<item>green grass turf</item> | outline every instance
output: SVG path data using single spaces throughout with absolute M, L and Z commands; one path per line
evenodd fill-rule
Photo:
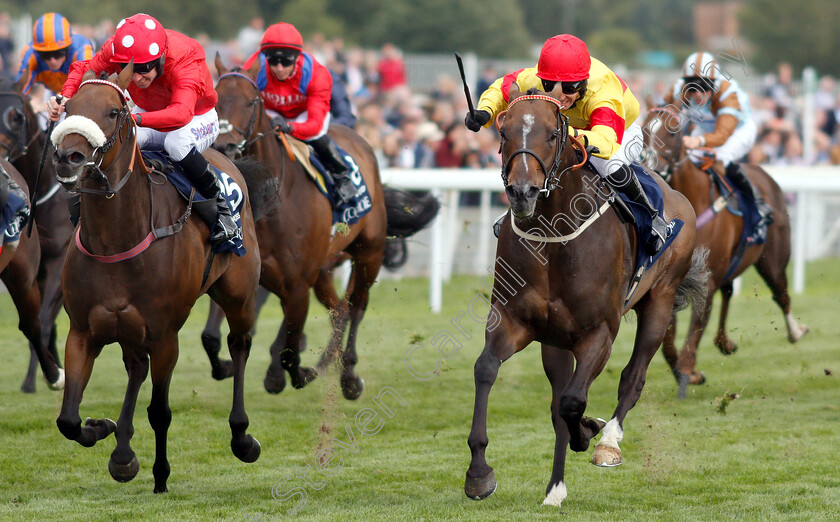
M 154 437 L 145 413 L 152 387 L 148 379 L 140 392 L 132 444 L 142 468 L 131 483 L 116 483 L 106 469 L 115 441 L 111 436 L 89 449 L 65 439 L 54 425 L 63 395 L 50 391 L 39 379 L 37 395 L 25 395 L 18 391 L 29 355 L 9 296 L 0 294 L 0 426 L 0 519 L 110 520 L 115 519 L 275 519 L 291 515 L 309 520 L 438 519 L 480 520 L 554 518 L 560 513 L 576 520 L 838 520 L 840 514 L 840 373 L 840 260 L 824 260 L 808 265 L 808 291 L 794 297 L 794 314 L 810 327 L 810 333 L 797 345 L 788 344 L 782 315 L 753 270 L 746 275 L 742 293 L 733 299 L 728 325 L 740 351 L 726 358 L 714 348 L 708 331 L 699 350 L 698 368 L 706 373 L 707 383 L 690 389 L 686 400 L 676 400 L 676 384 L 660 354 L 652 362 L 643 396 L 627 417 L 622 448 L 625 465 L 608 470 L 589 465 L 592 450 L 568 456 L 566 470 L 568 497 L 560 509 L 541 506 L 552 463 L 553 435 L 549 413 L 550 388 L 541 366 L 538 345 L 533 345 L 503 364 L 490 396 L 487 460 L 494 467 L 499 485 L 495 494 L 481 503 L 466 499 L 462 488 L 470 454 L 466 444 L 473 410 L 473 363 L 483 347 L 483 325 L 466 316 L 461 334 L 451 322 L 483 288 L 479 278 L 455 277 L 446 287 L 443 313 L 429 314 L 427 280 L 385 280 L 375 285 L 360 335 L 358 371 L 368 386 L 358 402 L 343 400 L 334 374 L 305 388 L 271 396 L 261 388 L 271 344 L 283 314 L 275 297 L 262 313 L 246 375 L 246 407 L 251 423 L 249 431 L 262 442 L 262 455 L 255 464 L 240 463 L 230 452 L 229 414 L 232 382 L 214 382 L 199 339 L 209 301 L 203 297 L 180 334 L 181 352 L 170 395 L 173 418 L 169 433 L 169 494 L 153 495 Z M 118 417 L 127 380 L 118 346 L 112 344 L 99 356 L 81 407 L 81 417 Z M 609 418 L 615 406 L 618 377 L 630 354 L 635 325 L 632 317 L 623 324 L 607 367 L 591 388 L 587 415 Z M 367 408 L 380 411 L 372 399 L 386 386 L 398 393 L 406 404 L 385 395 L 394 417 L 380 416 L 384 423 L 378 432 L 363 436 L 354 425 L 355 416 Z M 314 303 L 307 326 L 310 350 L 303 354 L 304 364 L 313 365 L 327 337 L 327 314 Z M 448 332 L 464 345 L 446 360 L 438 356 L 435 336 Z M 316 452 L 328 446 L 335 450 L 332 476 L 316 471 Z M 416 379 L 404 364 L 407 351 L 417 341 L 423 343 L 411 356 L 413 373 L 430 373 L 439 361 L 438 373 L 427 380 Z M 359 448 L 353 453 L 330 440 L 348 441 L 348 425 Z M 63 348 L 68 325 L 62 313 L 58 338 Z M 294 474 L 308 464 L 312 486 Z M 739 394 L 721 413 L 720 401 L 728 394 Z M 681 316 L 680 341 L 688 318 Z

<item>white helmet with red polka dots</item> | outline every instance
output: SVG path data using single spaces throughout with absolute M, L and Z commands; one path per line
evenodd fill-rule
M 135 64 L 144 64 L 160 59 L 166 48 L 167 37 L 164 27 L 154 17 L 140 13 L 119 21 L 112 43 L 112 63 L 128 63 L 133 59 Z

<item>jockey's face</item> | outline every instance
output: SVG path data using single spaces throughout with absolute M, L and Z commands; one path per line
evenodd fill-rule
M 689 98 L 692 103 L 699 106 L 704 105 L 708 102 L 713 93 L 711 91 L 703 92 L 704 91 L 691 90 L 689 93 Z
M 67 58 L 67 52 L 65 48 L 64 50 L 48 52 L 38 52 L 41 58 L 51 71 L 57 71 L 63 66 Z
M 563 109 L 569 109 L 580 97 L 580 92 L 575 92 L 571 94 L 566 94 L 562 92 L 560 88 L 556 88 L 552 91 L 552 95 L 561 103 Z
M 288 66 L 284 66 L 279 63 L 275 65 L 269 64 L 269 68 L 276 79 L 280 81 L 285 81 L 291 77 L 294 72 L 295 67 L 294 63 Z
M 139 88 L 144 89 L 148 88 L 158 75 L 157 68 L 150 69 L 150 71 L 143 73 L 134 72 L 132 76 L 132 80 Z

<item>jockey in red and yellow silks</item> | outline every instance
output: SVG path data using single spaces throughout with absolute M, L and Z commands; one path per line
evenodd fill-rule
M 477 131 L 483 126 L 489 126 L 497 114 L 507 108 L 513 83 L 522 93 L 532 88 L 541 89 L 560 102 L 561 112 L 569 118 L 569 124 L 577 136 L 583 136 L 586 147 L 594 147 L 590 162 L 604 180 L 633 201 L 646 208 L 652 219 L 653 233 L 645 248 L 652 255 L 662 247 L 667 236 L 667 224 L 647 197 L 635 173 L 628 165 L 637 160 L 642 149 L 643 139 L 641 128 L 635 121 L 639 115 L 639 104 L 624 82 L 603 63 L 591 57 L 584 42 L 573 35 L 561 34 L 547 40 L 542 48 L 537 66 L 520 70 L 498 79 L 481 95 L 475 112 L 466 115 L 465 124 L 470 130 Z

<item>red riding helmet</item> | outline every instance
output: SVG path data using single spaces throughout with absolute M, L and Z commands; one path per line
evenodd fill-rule
M 57 13 L 51 12 L 45 14 L 37 19 L 33 27 L 33 33 L 32 44 L 35 51 L 42 52 L 46 52 L 55 51 L 69 47 L 72 43 L 72 36 L 69 22 L 61 15 Z
M 268 27 L 263 36 L 260 46 L 260 52 L 270 48 L 288 48 L 301 51 L 303 46 L 303 40 L 300 33 L 292 24 L 281 22 Z
M 560 34 L 549 39 L 543 44 L 538 63 L 537 78 L 549 81 L 572 82 L 588 79 L 591 65 L 591 58 L 585 43 L 577 37 L 567 34 Z
M 120 21 L 116 29 L 112 47 L 111 63 L 128 63 L 133 59 L 136 64 L 148 63 L 160 58 L 165 50 L 167 39 L 164 27 L 154 18 L 146 14 L 140 13 Z

